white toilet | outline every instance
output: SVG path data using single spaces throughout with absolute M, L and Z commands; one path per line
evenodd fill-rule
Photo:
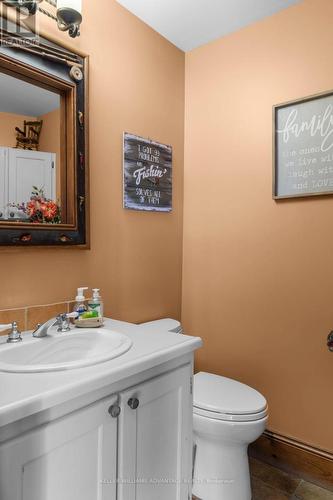
M 193 428 L 194 432 L 194 465 L 193 494 L 201 500 L 251 500 L 251 489 L 247 449 L 249 444 L 257 439 L 265 429 L 268 416 L 267 402 L 261 394 L 248 386 L 230 379 L 204 372 L 199 372 L 194 377 Z
M 204 372 L 194 374 L 193 409 L 193 423 L 194 441 L 193 494 L 200 500 L 251 500 L 251 489 L 247 449 L 249 444 L 257 439 L 265 429 L 268 417 L 267 402 L 261 394 L 249 386 L 228 378 Z M 154 331 L 171 331 L 177 333 L 182 333 L 181 325 L 178 321 L 170 319 L 164 319 L 141 324 L 146 329 L 150 329 Z

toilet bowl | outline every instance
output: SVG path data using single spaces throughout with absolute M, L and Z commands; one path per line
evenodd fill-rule
M 194 446 L 194 464 L 193 493 L 198 499 L 207 500 L 252 500 L 247 448 L 249 444 L 257 439 L 265 429 L 268 416 L 267 402 L 259 392 L 237 381 L 209 373 L 201 372 L 194 375 L 193 418 Z

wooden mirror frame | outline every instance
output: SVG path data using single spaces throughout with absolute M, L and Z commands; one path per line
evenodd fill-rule
M 88 223 L 89 219 L 88 194 L 89 181 L 88 162 L 88 96 L 87 92 L 88 72 L 88 57 L 83 57 L 39 36 L 38 41 L 31 44 L 31 39 L 1 29 L 0 34 L 0 72 L 5 73 L 59 94 L 61 99 L 61 110 L 60 114 L 62 126 L 61 139 L 67 145 L 61 148 L 61 161 L 62 165 L 60 177 L 61 191 L 65 193 L 66 203 L 64 210 L 66 217 L 66 223 L 56 224 L 41 224 L 7 221 L 0 221 L 0 246 L 13 246 L 17 247 L 36 246 L 57 246 L 61 247 L 78 246 L 89 249 L 89 238 Z

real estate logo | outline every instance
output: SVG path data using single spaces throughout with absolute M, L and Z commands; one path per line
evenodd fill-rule
M 28 46 L 37 43 L 39 38 L 38 21 L 38 15 L 32 15 L 33 10 L 36 9 L 36 5 L 34 1 L 28 0 L 2 0 L 0 3 L 0 16 L 1 46 L 11 47 L 20 46 Z

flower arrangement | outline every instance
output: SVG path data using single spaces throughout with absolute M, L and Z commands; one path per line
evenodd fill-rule
M 30 222 L 38 224 L 42 223 L 55 224 L 61 224 L 61 213 L 60 206 L 54 201 L 45 197 L 43 188 L 38 188 L 34 185 L 29 202 L 16 204 L 9 205 L 16 208 L 25 214 Z

